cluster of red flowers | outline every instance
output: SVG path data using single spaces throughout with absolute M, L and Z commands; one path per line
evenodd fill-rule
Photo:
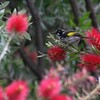
M 100 64 L 100 55 L 92 54 L 84 54 L 80 56 L 81 63 L 77 65 L 80 66 L 81 68 L 85 68 L 84 67 L 89 71 L 95 71 L 96 69 Z M 53 61 L 60 61 L 65 59 L 66 55 L 66 51 L 62 48 L 58 46 L 54 46 L 48 49 L 48 57 Z M 87 40 L 89 44 L 93 45 L 95 47 L 99 50 L 100 50 L 100 33 L 97 29 L 93 28 L 91 29 L 93 30 L 86 32 L 86 34 L 88 38 Z
M 89 71 L 95 71 L 100 64 L 100 55 L 88 53 L 89 54 L 85 54 L 80 56 L 81 62 L 79 65 L 82 69 L 84 67 Z M 86 34 L 89 39 L 87 40 L 89 44 L 93 45 L 96 49 L 100 50 L 100 33 L 97 29 L 93 28 L 91 29 L 93 30 L 86 32 Z
M 80 59 L 81 57 L 81 64 L 78 65 L 82 68 L 86 67 L 85 68 L 89 71 L 95 71 L 98 65 L 100 65 L 100 55 L 92 54 L 83 54 L 85 55 L 81 55 Z
M 59 61 L 65 59 L 66 55 L 66 54 L 65 50 L 58 46 L 55 46 L 48 49 L 48 57 L 53 61 Z
M 11 15 L 11 16 L 8 20 L 6 26 L 6 30 L 10 33 L 20 33 L 18 34 L 22 35 L 27 31 L 28 27 L 28 19 L 26 15 L 24 14 L 15 14 Z
M 100 50 L 100 33 L 97 29 L 93 28 L 91 29 L 93 30 L 86 32 L 87 37 L 91 38 L 89 40 L 88 38 L 88 43 L 94 46 L 99 50 Z
M 40 83 L 38 87 L 37 92 L 38 96 L 44 98 L 44 99 L 53 100 L 72 100 L 72 98 L 70 96 L 63 94 L 60 93 L 62 88 L 62 86 L 60 78 L 57 76 L 53 77 L 55 76 L 52 77 L 51 75 L 49 75 L 43 79 Z
M 0 87 L 0 100 L 27 100 L 27 97 L 29 92 L 29 88 L 26 82 L 24 81 L 15 81 L 9 85 L 3 90 L 3 89 L 4 88 Z

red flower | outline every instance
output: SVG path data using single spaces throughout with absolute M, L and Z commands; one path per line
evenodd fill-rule
M 94 46 L 98 49 L 100 50 L 100 32 L 94 28 L 91 29 L 93 30 L 86 32 L 87 37 L 90 37 L 90 39 L 88 39 L 88 42 Z
M 60 95 L 57 95 L 51 98 L 51 100 L 72 100 L 72 98 L 63 94 L 58 94 Z
M 27 100 L 28 92 L 29 94 L 29 89 L 26 83 L 27 82 L 21 81 L 14 81 L 14 82 L 10 84 L 10 85 L 6 87 L 6 92 L 8 99 L 9 100 Z
M 4 92 L 1 86 L 0 89 L 0 100 L 4 100 L 4 96 L 6 98 L 4 94 Z
M 50 59 L 54 61 L 58 60 L 59 61 L 65 59 L 66 55 L 65 49 L 64 51 L 61 47 L 57 46 L 53 46 L 55 47 L 51 47 L 48 51 L 48 55 Z
M 28 22 L 27 17 L 23 14 L 13 14 L 8 20 L 6 26 L 6 30 L 11 33 L 16 32 L 22 34 L 27 31 L 28 27 Z
M 81 57 L 80 57 L 82 61 L 83 62 L 78 65 L 79 66 L 83 68 L 84 66 L 87 70 L 91 71 L 95 71 L 98 65 L 100 65 L 100 56 L 95 54 L 84 54 L 86 55 L 81 55 Z
M 38 95 L 44 98 L 50 98 L 55 95 L 59 94 L 61 90 L 61 84 L 59 79 L 57 78 L 48 78 L 50 77 L 43 79 L 40 83 L 38 87 L 37 94 L 38 92 Z

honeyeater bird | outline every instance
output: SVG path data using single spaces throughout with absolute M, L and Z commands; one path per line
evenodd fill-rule
M 86 38 L 84 37 L 78 33 L 78 32 L 73 30 L 67 31 L 66 31 L 62 29 L 59 29 L 55 32 L 58 37 L 63 40 L 64 39 L 67 37 L 71 37 L 74 36 L 82 38 Z
M 78 44 L 78 46 L 83 45 L 85 46 L 86 45 L 84 39 L 82 38 L 89 38 L 87 37 L 82 36 L 79 32 L 78 32 L 74 30 L 66 31 L 62 29 L 58 29 L 58 31 L 57 29 L 55 33 L 62 43 L 63 42 L 69 44 Z

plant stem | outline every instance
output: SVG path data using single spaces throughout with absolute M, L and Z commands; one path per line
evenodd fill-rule
M 96 94 L 100 88 L 100 84 L 99 83 L 93 91 L 92 91 L 86 96 L 78 100 L 87 100 L 91 99 L 95 94 L 96 96 Z
M 38 56 L 37 57 L 37 58 L 47 56 L 47 54 L 43 54 Z
M 8 49 L 8 47 L 14 35 L 15 34 L 11 34 L 9 37 L 7 42 L 0 56 L 0 63 L 6 53 Z

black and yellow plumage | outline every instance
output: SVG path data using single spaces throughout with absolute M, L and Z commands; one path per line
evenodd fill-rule
M 67 37 L 77 36 L 78 37 L 82 38 L 82 36 L 77 32 L 73 30 L 69 31 L 65 31 L 65 30 L 60 29 L 55 32 L 57 36 L 61 39 L 63 39 Z
M 82 48 L 84 48 L 85 44 L 86 46 L 84 39 L 82 38 L 88 38 L 83 36 L 78 32 L 73 30 L 67 31 L 66 31 L 62 29 L 58 29 L 55 33 L 60 40 L 62 42 L 66 44 L 73 44 L 71 45 L 77 44 L 79 46 L 83 45 Z

